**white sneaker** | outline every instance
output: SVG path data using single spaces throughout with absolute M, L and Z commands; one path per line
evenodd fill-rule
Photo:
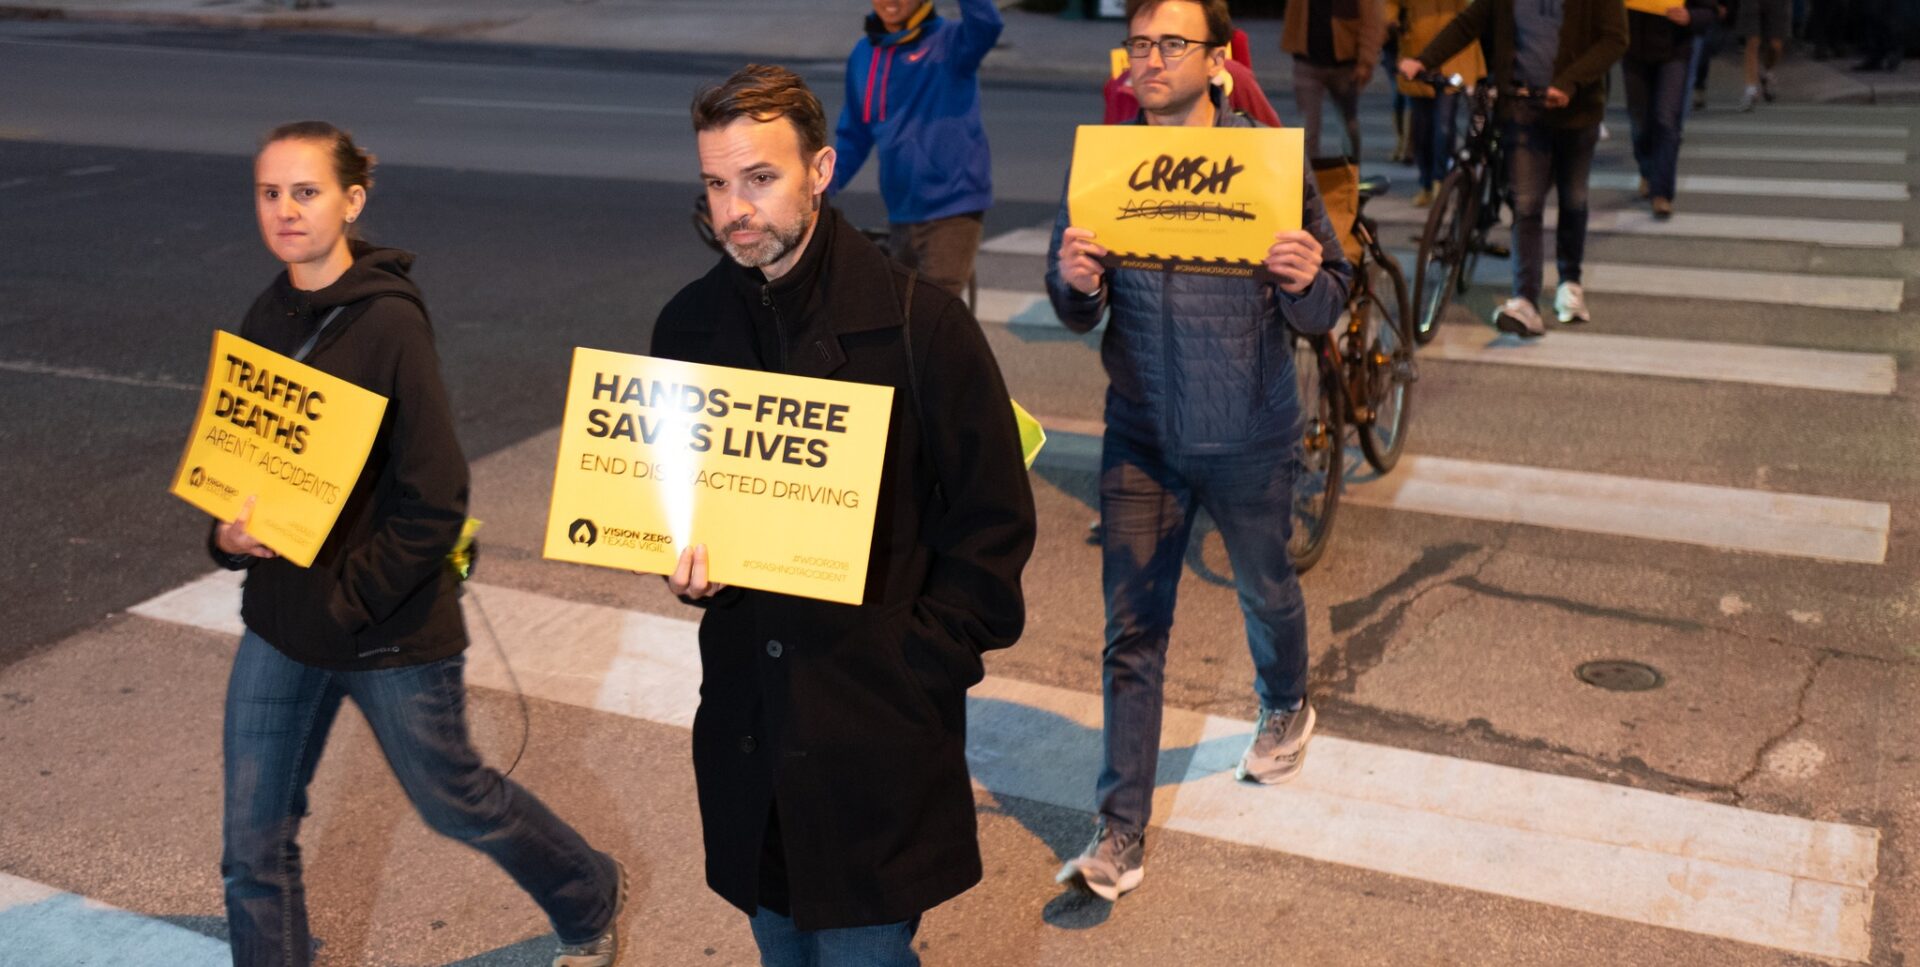
M 1491 321 L 1496 329 L 1528 339 L 1542 337 L 1545 333 L 1544 324 L 1533 302 L 1515 296 L 1505 301 L 1494 314 Z
M 1579 282 L 1561 282 L 1557 288 L 1554 304 L 1558 321 L 1563 324 L 1587 323 L 1592 319 L 1584 299 L 1584 292 Z
M 1760 93 L 1758 86 L 1747 86 L 1743 93 L 1737 109 L 1741 112 L 1751 112 L 1754 108 Z

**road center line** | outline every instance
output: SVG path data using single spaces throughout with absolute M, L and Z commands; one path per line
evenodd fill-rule
M 1182 778 L 1156 792 L 1158 824 L 1192 835 L 1626 920 L 1819 956 L 1864 960 L 1869 956 L 1873 882 L 1877 878 L 1878 830 L 1758 812 L 1601 783 L 1347 740 L 1322 733 L 1301 779 L 1283 788 L 1235 783 L 1230 774 L 1253 723 L 1169 709 L 1163 734 L 1193 739 L 1162 750 L 1163 773 Z M 696 623 L 490 585 L 473 585 L 528 695 L 683 728 L 691 722 L 700 683 Z M 970 694 L 968 755 L 976 783 L 989 793 L 1085 810 L 1090 802 L 1099 759 L 1101 697 L 991 676 Z M 237 635 L 238 574 L 220 571 L 131 609 L 145 617 Z M 509 679 L 493 648 L 483 644 L 468 650 L 468 682 L 503 690 Z
M 2 371 L 141 387 L 196 392 L 200 390 L 201 386 L 170 380 L 127 376 L 86 368 L 64 367 L 30 361 L 16 360 L 0 360 L 0 371 Z

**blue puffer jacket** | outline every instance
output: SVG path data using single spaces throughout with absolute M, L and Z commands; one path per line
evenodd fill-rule
M 1344 309 L 1353 274 L 1325 212 L 1310 171 L 1304 171 L 1303 223 L 1324 248 L 1321 271 L 1308 289 L 1298 297 L 1256 280 L 1164 271 L 1107 269 L 1099 292 L 1087 297 L 1069 287 L 1058 270 L 1058 256 L 1069 213 L 1063 199 L 1048 252 L 1046 281 L 1053 308 L 1065 326 L 1086 333 L 1111 311 L 1102 345 L 1102 359 L 1110 380 L 1106 406 L 1107 428 L 1170 453 L 1200 455 L 1239 452 L 1251 447 L 1287 444 L 1300 439 L 1300 407 L 1288 326 L 1308 334 L 1329 332 Z M 1215 87 L 1218 127 L 1257 127 L 1247 116 L 1226 112 Z
M 957 25 L 931 15 L 921 22 L 919 31 L 904 41 L 870 37 L 857 43 L 848 61 L 844 107 L 836 132 L 837 166 L 828 192 L 835 195 L 853 179 L 877 144 L 880 188 L 892 222 L 913 223 L 986 210 L 992 203 L 990 159 L 980 113 L 978 69 L 1005 26 L 993 0 L 960 0 L 961 20 Z

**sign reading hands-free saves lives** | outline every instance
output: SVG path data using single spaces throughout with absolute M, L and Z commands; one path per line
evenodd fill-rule
M 577 348 L 574 353 L 544 548 L 549 559 L 665 574 L 673 573 L 683 548 L 705 543 L 711 582 L 858 605 L 863 596 L 892 402 L 893 388 Z
M 1068 194 L 1070 224 L 1094 232 L 1094 241 L 1107 249 L 1106 267 L 1174 271 L 1268 279 L 1263 262 L 1278 233 L 1301 228 L 1304 178 L 1304 135 L 1298 128 L 1237 128 L 1130 125 L 1082 125 L 1077 130 Z
M 250 534 L 282 557 L 302 567 L 309 566 L 328 536 L 362 469 L 380 427 L 387 403 L 384 397 L 222 330 L 215 333 L 209 366 L 193 430 L 169 491 L 226 523 L 235 519 L 248 496 L 257 498 L 248 526 Z

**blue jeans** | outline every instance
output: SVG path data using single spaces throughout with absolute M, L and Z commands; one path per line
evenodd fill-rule
M 1598 125 L 1581 128 L 1559 128 L 1540 121 L 1540 107 L 1519 103 L 1505 133 L 1513 223 L 1513 295 L 1537 304 L 1541 293 L 1544 261 L 1543 219 L 1546 194 L 1551 185 L 1557 192 L 1556 263 L 1562 282 L 1580 282 L 1588 219 L 1588 182 L 1598 138 Z
M 1289 709 L 1304 698 L 1307 674 L 1307 629 L 1303 596 L 1287 550 L 1298 443 L 1248 447 L 1232 454 L 1199 456 L 1169 455 L 1111 429 L 1105 434 L 1100 483 L 1103 583 L 1108 611 L 1103 671 L 1105 757 L 1097 788 L 1098 811 L 1111 826 L 1144 830 L 1150 817 L 1161 734 L 1164 671 L 1177 590 L 1197 507 L 1204 507 L 1218 527 L 1230 559 L 1255 670 L 1254 688 L 1264 707 Z
M 1421 188 L 1431 187 L 1443 179 L 1451 167 L 1455 141 L 1457 94 L 1443 93 L 1436 97 L 1412 97 L 1410 138 Z
M 400 784 L 429 828 L 477 848 L 494 860 L 544 909 L 563 942 L 582 943 L 604 932 L 615 912 L 617 872 L 612 858 L 596 851 L 529 792 L 482 764 L 469 740 L 464 715 L 463 655 L 403 668 L 348 672 L 317 669 L 289 659 L 249 630 L 240 641 L 228 687 L 223 733 L 225 790 L 222 871 L 235 967 L 310 964 L 312 956 L 297 835 L 308 806 L 307 790 L 342 699 L 350 696 L 365 717 Z
M 798 929 L 791 919 L 763 907 L 749 920 L 753 935 L 760 950 L 762 967 L 919 967 L 921 960 L 911 946 L 919 924 L 919 917 L 898 923 L 861 927 L 806 931 Z
M 1647 180 L 1651 197 L 1671 199 L 1675 197 L 1678 158 L 1689 89 L 1687 79 L 1690 60 L 1684 57 L 1663 61 L 1639 61 L 1628 59 L 1621 61 L 1627 104 L 1632 124 L 1634 156 L 1641 176 Z

